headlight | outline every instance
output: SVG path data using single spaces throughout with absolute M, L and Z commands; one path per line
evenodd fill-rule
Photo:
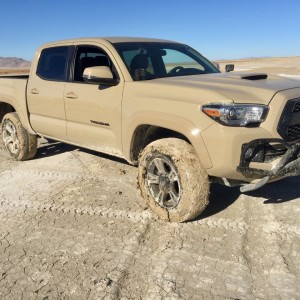
M 267 115 L 268 111 L 268 107 L 264 105 L 246 104 L 223 104 L 214 103 L 202 106 L 202 111 L 207 115 L 216 121 L 226 126 L 239 126 L 244 127 L 251 124 L 253 125 L 262 123 L 265 119 Z

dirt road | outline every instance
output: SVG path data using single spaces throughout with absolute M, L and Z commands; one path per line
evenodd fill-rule
M 299 188 L 300 178 L 289 178 L 251 193 L 241 195 L 238 190 L 215 185 L 212 189 L 209 207 L 202 216 L 195 221 L 183 224 L 173 224 L 159 221 L 144 207 L 144 203 L 136 188 L 136 169 L 120 160 L 60 143 L 41 140 L 37 156 L 33 161 L 17 162 L 10 159 L 6 151 L 0 146 L 0 299 L 187 299 L 300 299 L 300 193 Z

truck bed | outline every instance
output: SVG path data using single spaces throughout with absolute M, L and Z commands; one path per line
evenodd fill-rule
M 0 105 L 2 101 L 6 103 L 12 107 L 18 112 L 20 119 L 24 127 L 28 130 L 30 130 L 30 126 L 28 120 L 28 115 L 26 97 L 26 93 L 29 76 L 28 74 L 12 74 L 8 75 L 0 75 Z M 3 120 L 0 120 L 0 124 L 1 122 Z
M 8 74 L 10 75 L 6 74 L 1 74 L 0 72 L 0 79 L 2 78 L 17 79 L 27 79 L 29 78 L 29 74 Z

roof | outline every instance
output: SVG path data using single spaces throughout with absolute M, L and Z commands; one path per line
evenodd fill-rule
M 160 39 L 151 38 L 135 37 L 92 37 L 88 38 L 78 38 L 63 40 L 47 43 L 42 46 L 46 46 L 56 44 L 70 43 L 73 42 L 77 43 L 98 42 L 121 43 L 124 42 L 166 42 L 171 43 L 169 42 L 175 43 L 177 43 L 173 41 Z
M 102 38 L 112 43 L 129 42 L 171 42 L 173 41 L 160 39 L 151 38 L 133 37 L 105 37 L 107 38 Z

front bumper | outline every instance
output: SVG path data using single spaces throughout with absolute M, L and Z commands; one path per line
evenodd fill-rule
M 236 170 L 244 176 L 250 178 L 257 178 L 240 188 L 241 192 L 245 192 L 257 189 L 261 187 L 270 181 L 273 181 L 284 177 L 300 175 L 300 142 L 290 144 L 281 139 L 256 139 L 242 146 L 242 150 L 241 154 L 240 163 Z M 271 169 L 260 167 L 265 165 L 271 166 Z

